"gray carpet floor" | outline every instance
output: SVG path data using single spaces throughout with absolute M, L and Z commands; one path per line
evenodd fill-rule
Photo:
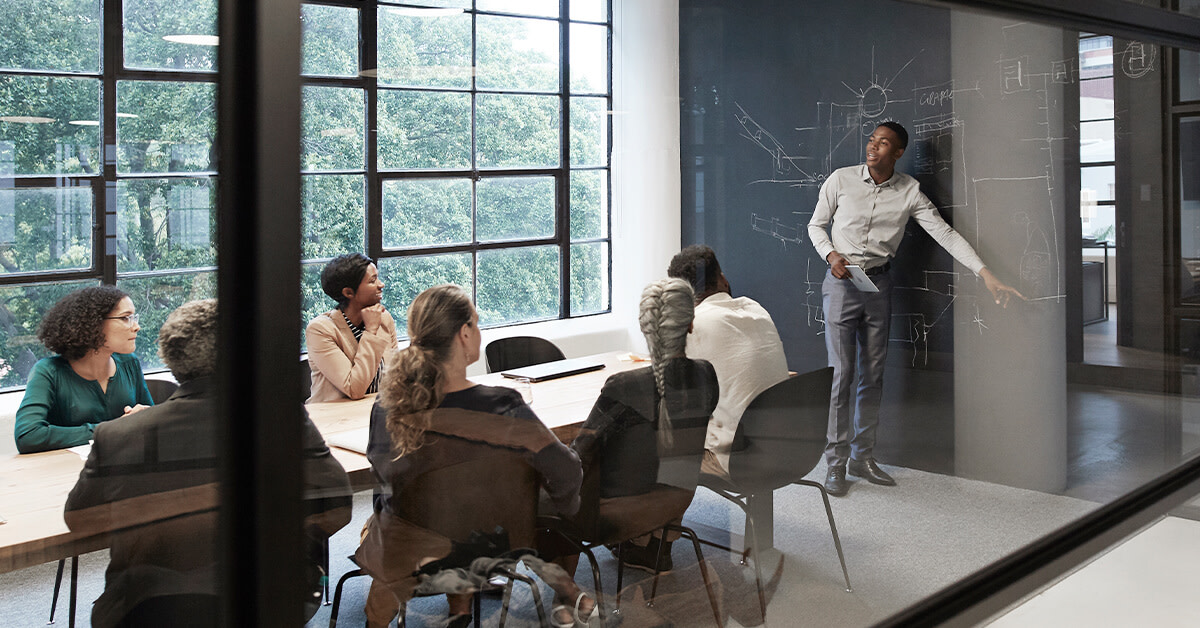
M 781 552 L 763 558 L 762 568 L 768 602 L 766 626 L 865 626 L 880 620 L 1097 507 L 1093 502 L 885 465 L 898 481 L 897 487 L 879 487 L 857 480 L 846 497 L 832 499 L 832 507 L 843 546 L 853 591 L 847 592 L 818 490 L 795 484 L 775 492 L 775 545 Z M 716 626 L 691 544 L 683 541 L 673 544 L 674 571 L 662 577 L 653 608 L 646 607 L 652 577 L 637 570 L 626 570 L 620 617 L 622 626 Z M 723 623 L 730 626 L 762 625 L 753 569 L 739 564 L 736 556 L 705 546 L 704 551 Z M 44 626 L 47 620 L 56 564 L 49 564 L 0 575 L 0 626 Z M 716 529 L 742 534 L 742 512 L 713 493 L 700 489 L 684 523 L 699 523 L 708 536 Z M 78 625 L 89 626 L 90 603 L 102 592 L 106 551 L 81 556 Z M 359 529 L 369 514 L 369 493 L 356 495 L 354 521 L 331 539 L 334 578 L 353 567 L 346 558 L 356 547 Z M 363 626 L 366 578 L 348 580 L 338 621 L 341 626 Z M 445 625 L 445 598 L 414 599 L 407 610 L 408 627 Z M 508 626 L 534 626 L 538 622 L 529 593 L 517 585 Z M 610 602 L 616 582 L 615 560 L 606 550 L 597 551 L 603 580 Z M 498 623 L 499 597 L 484 599 L 484 626 Z M 576 579 L 585 590 L 592 590 L 590 568 L 582 560 Z M 307 624 L 312 627 L 328 625 L 330 607 L 326 606 Z M 66 624 L 66 599 L 64 591 L 55 624 Z M 820 465 L 808 477 L 819 481 L 825 474 Z M 553 599 L 548 588 L 541 587 L 544 600 Z

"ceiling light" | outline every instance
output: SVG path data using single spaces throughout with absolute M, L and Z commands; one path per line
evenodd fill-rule
M 437 17 L 462 14 L 464 9 L 458 8 L 433 8 L 411 7 L 389 7 L 384 9 L 386 12 L 397 15 L 421 17 Z
M 81 126 L 99 126 L 99 121 L 95 120 L 70 120 L 69 124 Z
M 29 123 L 38 124 L 55 122 L 55 119 L 51 118 L 36 116 L 15 115 L 13 116 L 0 116 L 0 121 L 14 123 Z
M 164 40 L 174 43 L 207 46 L 218 46 L 219 40 L 218 36 L 210 35 L 181 34 L 179 35 L 169 35 L 163 36 Z

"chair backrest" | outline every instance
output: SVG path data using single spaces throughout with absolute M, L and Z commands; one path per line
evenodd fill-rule
M 542 338 L 529 336 L 515 336 L 507 338 L 498 339 L 488 343 L 485 350 L 487 363 L 487 368 L 489 373 L 512 369 L 559 360 L 565 359 L 565 355 L 558 347 L 548 340 Z
M 406 486 L 397 499 L 406 520 L 436 532 L 454 541 L 466 541 L 473 530 L 490 534 L 497 525 L 507 530 L 511 547 L 533 547 L 535 543 L 539 481 L 538 474 L 517 451 L 480 445 L 478 454 L 424 473 Z M 424 447 L 437 447 L 439 441 L 435 440 Z
M 153 378 L 149 378 L 145 380 L 151 397 L 156 405 L 165 402 L 179 387 L 178 383 L 169 380 Z
M 312 384 L 311 375 L 311 366 L 309 362 L 307 354 L 300 358 L 301 376 L 301 387 L 303 399 L 305 402 L 310 397 Z
M 789 378 L 760 393 L 746 408 L 739 424 L 736 438 L 745 440 L 747 444 L 745 451 L 752 453 L 770 452 L 778 460 L 787 461 L 794 477 L 803 477 L 816 466 L 825 448 L 833 373 L 833 367 L 826 367 Z M 736 452 L 731 459 L 731 475 L 736 476 Z

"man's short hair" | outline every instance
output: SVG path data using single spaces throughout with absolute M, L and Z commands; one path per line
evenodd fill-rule
M 909 139 L 908 133 L 902 125 L 894 121 L 884 121 L 877 126 L 881 127 L 885 127 L 893 131 L 898 137 L 901 149 L 906 149 Z
M 329 297 L 337 301 L 339 307 L 345 307 L 350 300 L 343 294 L 343 288 L 349 288 L 353 291 L 357 291 L 366 273 L 368 266 L 373 263 L 371 259 L 364 255 L 356 252 L 338 256 L 329 261 L 323 269 L 320 277 L 322 289 Z
M 721 273 L 721 269 L 714 251 L 710 247 L 700 244 L 695 244 L 684 248 L 672 258 L 667 272 L 669 277 L 682 279 L 688 282 L 697 296 L 710 291 L 717 289 Z
M 206 299 L 185 303 L 170 314 L 160 329 L 158 339 L 160 356 L 175 378 L 181 383 L 213 374 L 215 370 L 217 357 L 217 299 Z

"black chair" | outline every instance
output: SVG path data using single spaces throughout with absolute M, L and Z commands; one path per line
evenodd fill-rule
M 507 533 L 512 547 L 533 547 L 540 482 L 537 473 L 518 452 L 481 446 L 479 454 L 427 472 L 412 482 L 399 497 L 406 520 L 458 542 L 467 541 L 474 531 L 489 531 L 500 525 Z M 506 578 L 499 626 L 503 626 L 507 616 L 513 580 L 521 580 L 530 586 L 541 626 L 548 626 L 538 584 L 534 580 L 513 570 L 501 570 L 496 574 Z M 336 628 L 341 595 L 346 580 L 369 573 L 360 568 L 346 573 L 339 580 L 335 588 L 329 626 Z M 433 438 L 421 449 L 432 450 L 447 442 L 448 438 Z M 480 625 L 480 598 L 477 592 L 474 599 L 474 619 L 476 627 Z M 401 604 L 399 625 L 403 627 L 406 605 Z
M 603 499 L 599 498 L 602 467 L 626 467 L 629 456 L 640 455 L 632 442 L 648 436 L 631 431 L 610 438 L 594 463 L 586 467 L 581 495 L 580 511 L 569 519 L 557 516 L 542 515 L 538 527 L 563 539 L 573 548 L 587 557 L 592 570 L 598 609 L 603 602 L 599 565 L 592 549 L 601 546 L 616 546 L 617 574 L 615 609 L 619 612 L 624 570 L 622 552 L 625 542 L 655 532 L 664 537 L 671 530 L 691 540 L 717 626 L 723 625 L 698 536 L 692 529 L 673 523 L 682 518 L 693 500 L 702 457 L 708 418 L 675 420 L 672 448 L 660 450 L 658 482 L 647 493 Z M 661 567 L 664 544 L 660 542 L 655 559 L 654 577 L 647 607 L 654 604 Z M 649 429 L 648 438 L 655 438 L 653 429 Z
M 761 610 L 764 617 L 766 605 L 763 592 L 760 563 L 753 541 L 757 536 L 750 503 L 757 495 L 769 494 L 776 489 L 795 483 L 814 487 L 820 491 L 845 579 L 847 592 L 851 589 L 843 553 L 826 490 L 822 484 L 803 479 L 820 461 L 825 448 L 833 368 L 827 367 L 786 379 L 760 393 L 744 411 L 735 436 L 735 443 L 742 443 L 731 452 L 728 464 L 729 478 L 706 473 L 700 475 L 700 484 L 738 505 L 746 514 L 746 541 L 753 556 Z M 728 547 L 705 541 L 709 545 L 731 551 Z
M 179 388 L 179 384 L 174 381 L 162 379 L 150 378 L 145 380 L 152 399 L 156 405 L 164 402 Z
M 565 359 L 565 354 L 555 345 L 551 342 L 542 338 L 527 336 L 517 336 L 491 341 L 485 348 L 487 367 L 489 373 L 513 369 L 548 362 Z

